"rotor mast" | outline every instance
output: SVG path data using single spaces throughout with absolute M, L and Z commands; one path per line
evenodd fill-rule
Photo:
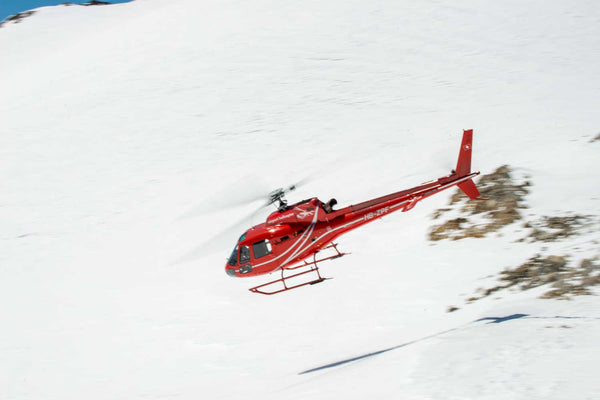
M 286 189 L 280 188 L 273 191 L 269 194 L 268 205 L 278 203 L 276 208 L 280 211 L 284 211 L 288 204 L 287 200 L 285 197 L 286 192 L 296 189 L 295 184 Z

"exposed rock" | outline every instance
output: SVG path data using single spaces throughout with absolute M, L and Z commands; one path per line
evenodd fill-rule
M 451 210 L 449 209 L 451 208 L 442 208 L 437 210 L 436 210 L 432 216 L 432 219 L 437 219 L 446 212 Z
M 450 206 L 465 203 L 460 209 L 462 216 L 433 227 L 430 232 L 429 239 L 433 241 L 445 239 L 457 240 L 468 237 L 484 237 L 487 233 L 494 232 L 522 218 L 519 209 L 527 208 L 524 204 L 524 196 L 528 194 L 531 183 L 527 181 L 521 184 L 516 184 L 511 176 L 510 168 L 505 165 L 500 167 L 490 174 L 482 176 L 477 185 L 483 198 L 490 198 L 486 201 L 468 201 L 467 197 L 460 189 L 451 197 Z M 434 212 L 433 218 L 437 219 L 451 209 L 443 208 Z M 470 216 L 477 217 L 479 223 L 468 221 Z
M 525 263 L 515 269 L 501 272 L 500 280 L 506 282 L 508 286 L 519 285 L 522 290 L 534 288 L 548 283 L 558 281 L 560 273 L 564 272 L 567 264 L 567 258 L 560 256 L 549 256 L 543 259 L 538 255 L 532 258 Z
M 31 10 L 29 10 L 12 15 L 6 18 L 4 21 L 0 22 L 0 27 L 1 27 L 6 23 L 11 22 L 15 23 L 19 23 L 24 19 L 32 15 L 37 11 Z
M 567 299 L 573 296 L 591 294 L 590 287 L 600 285 L 600 263 L 598 258 L 582 260 L 579 266 L 573 267 L 568 265 L 568 257 L 551 255 L 546 257 L 536 255 L 517 268 L 504 270 L 500 274 L 500 280 L 504 283 L 488 289 L 482 289 L 482 297 L 472 297 L 466 301 L 471 302 L 490 295 L 500 290 L 515 287 L 521 290 L 527 290 L 547 284 L 551 284 L 552 289 L 543 294 L 540 298 L 552 298 Z
M 551 217 L 546 216 L 542 217 L 540 221 L 531 222 L 525 225 L 526 228 L 532 229 L 531 233 L 524 239 L 534 242 L 536 241 L 549 242 L 560 240 L 577 234 L 580 230 L 591 222 L 591 217 L 579 215 L 561 217 L 557 216 Z
M 29 10 L 12 15 L 8 17 L 4 20 L 0 22 L 0 28 L 6 23 L 11 22 L 16 23 L 20 23 L 23 19 L 32 15 L 37 11 Z M 113 3 L 106 1 L 93 0 L 80 4 L 83 6 L 109 5 Z M 69 6 L 75 5 L 71 2 L 65 2 L 60 5 Z

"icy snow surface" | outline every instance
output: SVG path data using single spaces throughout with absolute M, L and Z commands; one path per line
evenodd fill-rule
M 340 238 L 340 248 L 353 254 L 323 265 L 323 273 L 336 279 L 273 297 L 255 295 L 246 290 L 265 279 L 232 279 L 224 273 L 224 263 L 240 231 L 216 244 L 210 253 L 182 263 L 176 261 L 253 210 L 256 205 L 219 209 L 215 193 L 230 199 L 268 191 L 310 175 L 310 182 L 289 196 L 291 200 L 337 197 L 341 207 L 447 174 L 455 162 L 462 129 L 475 129 L 473 168 L 488 173 L 506 163 L 533 182 L 525 215 L 600 214 L 600 141 L 590 142 L 600 131 L 600 3 L 596 1 L 256 1 L 139 0 L 105 7 L 46 7 L 19 23 L 0 27 L 0 399 L 335 399 L 599 399 L 600 311 L 598 296 L 583 296 L 567 301 L 537 299 L 547 288 L 521 292 L 506 290 L 470 304 L 465 301 L 481 287 L 490 287 L 501 269 L 517 266 L 550 244 L 514 242 L 522 235 L 518 223 L 486 238 L 431 243 L 426 240 L 433 210 L 446 205 L 451 192 L 426 200 L 408 213 L 398 213 Z M 599 234 L 595 231 L 557 245 L 558 256 L 568 251 L 573 261 L 598 254 Z M 258 224 L 265 215 L 256 215 L 248 224 Z M 204 203 L 209 212 L 195 212 Z

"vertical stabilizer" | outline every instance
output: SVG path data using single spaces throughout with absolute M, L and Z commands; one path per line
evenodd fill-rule
M 464 131 L 457 164 L 455 172 L 459 177 L 467 175 L 471 172 L 471 165 L 472 143 L 473 130 L 469 129 Z

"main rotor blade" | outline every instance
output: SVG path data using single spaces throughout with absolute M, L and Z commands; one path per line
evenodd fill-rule
M 253 177 L 246 177 L 238 180 L 234 185 L 221 190 L 200 202 L 199 205 L 181 215 L 178 220 L 196 217 L 252 203 L 262 199 L 262 203 L 254 211 L 246 217 L 236 222 L 218 234 L 210 238 L 176 260 L 176 264 L 192 261 L 199 258 L 207 256 L 217 251 L 225 251 L 226 247 L 235 243 L 241 234 L 248 230 L 259 212 L 274 203 L 263 182 L 258 181 Z M 313 174 L 279 190 L 286 194 L 309 182 L 315 174 Z
M 175 263 L 178 264 L 195 260 L 213 254 L 218 251 L 228 251 L 237 241 L 241 234 L 242 234 L 252 227 L 257 215 L 264 207 L 263 205 L 250 214 L 237 221 L 222 231 L 208 239 L 185 254 L 176 260 Z
M 193 208 L 187 211 L 180 216 L 178 220 L 198 217 L 204 215 L 250 204 L 266 198 L 267 186 L 255 178 L 246 177 L 238 180 L 231 185 L 211 194 L 202 200 Z

